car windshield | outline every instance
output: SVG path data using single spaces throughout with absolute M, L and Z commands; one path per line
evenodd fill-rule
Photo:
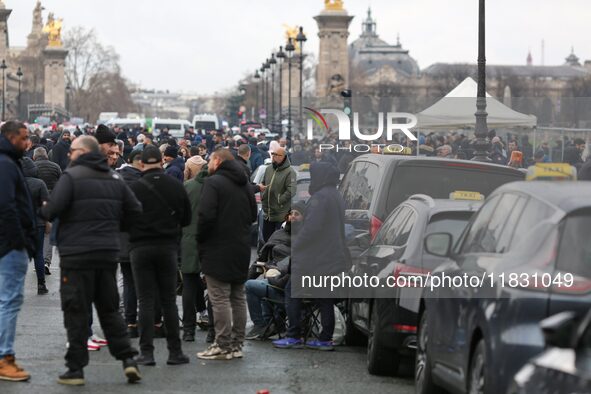
M 444 212 L 433 215 L 426 229 L 425 235 L 444 232 L 449 233 L 453 236 L 453 240 L 456 241 L 464 230 L 474 212 L 467 211 L 465 212 Z
M 568 217 L 564 224 L 558 256 L 558 265 L 562 271 L 569 272 L 587 278 L 591 278 L 591 244 L 588 239 L 591 232 L 591 211 L 587 211 L 575 214 Z
M 216 128 L 216 123 L 212 121 L 196 121 L 194 124 L 194 128 L 197 130 L 215 130 Z

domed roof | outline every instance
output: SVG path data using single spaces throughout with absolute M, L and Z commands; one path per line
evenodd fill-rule
M 349 45 L 349 58 L 352 72 L 359 77 L 368 76 L 376 72 L 385 66 L 389 67 L 409 78 L 418 76 L 420 70 L 416 61 L 409 55 L 409 51 L 402 48 L 399 38 L 396 45 L 391 45 L 379 38 L 376 27 L 376 23 L 371 14 L 371 9 L 368 9 L 368 13 L 367 17 L 362 24 L 362 33 L 359 38 Z

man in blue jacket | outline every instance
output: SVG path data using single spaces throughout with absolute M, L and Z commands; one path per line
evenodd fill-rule
M 30 257 L 34 256 L 36 243 L 36 221 L 29 191 L 19 161 L 26 149 L 28 140 L 28 132 L 26 126 L 22 123 L 10 121 L 5 123 L 0 129 L 0 191 L 0 380 L 19 381 L 29 380 L 30 375 L 15 363 L 15 353 L 13 348 L 16 330 L 17 316 L 23 301 L 23 291 L 28 262 Z

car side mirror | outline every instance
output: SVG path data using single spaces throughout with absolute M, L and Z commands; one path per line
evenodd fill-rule
M 544 319 L 540 324 L 544 337 L 546 345 L 550 347 L 567 348 L 571 348 L 573 345 L 573 337 L 576 331 L 577 324 L 575 312 L 567 311 L 566 312 L 562 312 Z
M 364 232 L 354 237 L 356 238 L 355 239 L 354 244 L 356 245 L 362 250 L 369 248 L 371 242 L 371 238 L 369 233 L 368 232 Z
M 433 255 L 440 257 L 451 257 L 451 252 L 453 237 L 450 233 L 433 233 L 425 237 L 424 242 L 424 247 L 426 252 Z

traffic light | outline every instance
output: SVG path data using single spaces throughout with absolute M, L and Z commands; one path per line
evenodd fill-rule
M 343 111 L 345 114 L 349 115 L 352 113 L 351 102 L 352 93 L 351 89 L 347 89 L 342 91 L 340 93 L 344 100 L 344 104 Z

